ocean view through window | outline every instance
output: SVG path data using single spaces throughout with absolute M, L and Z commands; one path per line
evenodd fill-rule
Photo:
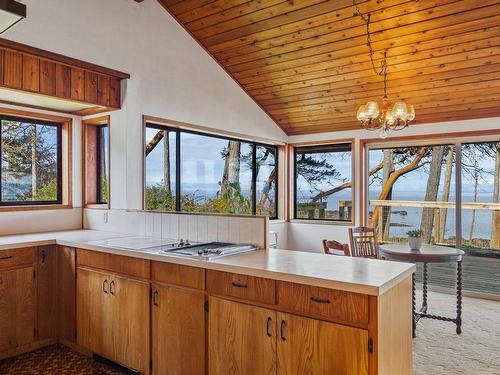
M 296 147 L 294 153 L 295 195 L 295 219 L 342 221 L 352 222 L 353 196 L 352 167 L 352 143 L 340 143 L 325 145 Z
M 500 295 L 500 205 L 499 200 L 500 168 L 500 142 L 464 142 L 457 141 L 447 144 L 438 144 L 390 147 L 371 146 L 368 151 L 367 193 L 368 197 L 368 225 L 376 228 L 379 243 L 402 242 L 407 241 L 407 232 L 411 230 L 422 230 L 423 243 L 428 243 L 461 248 L 465 253 L 463 264 L 464 274 L 464 289 L 475 293 Z M 441 264 L 429 265 L 430 284 L 440 287 L 453 288 L 455 281 L 455 271 L 453 265 Z M 421 274 L 417 271 L 417 280 Z
M 177 129 L 155 124 L 147 123 L 145 130 L 145 209 L 163 211 L 202 212 L 223 213 L 249 215 L 255 214 L 268 216 L 272 218 L 277 218 L 277 147 L 231 138 Z
M 62 199 L 61 184 L 61 124 L 57 123 L 2 115 L 0 119 L 0 157 L 1 161 L 0 176 L 0 205 L 4 206 L 27 205 L 54 204 L 61 203 Z

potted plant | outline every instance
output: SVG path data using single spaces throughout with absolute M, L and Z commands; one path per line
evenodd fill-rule
M 422 237 L 423 233 L 422 230 L 412 230 L 407 232 L 409 245 L 410 249 L 413 250 L 417 251 L 421 249 L 422 245 Z

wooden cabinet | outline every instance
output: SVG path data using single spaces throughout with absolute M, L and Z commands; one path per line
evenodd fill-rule
M 149 312 L 149 283 L 109 273 L 82 268 L 77 268 L 77 344 L 109 359 L 142 373 L 149 373 L 149 331 L 150 327 Z
M 57 281 L 57 331 L 59 339 L 71 342 L 75 342 L 76 328 L 76 249 L 71 247 L 61 246 L 57 246 L 57 271 L 56 275 Z
M 37 332 L 37 339 L 41 340 L 53 338 L 57 336 L 57 284 L 57 249 L 55 245 L 50 245 L 46 246 L 42 246 L 38 248 L 37 279 Z
M 0 91 L 4 88 L 19 90 L 29 94 L 33 98 L 39 95 L 47 95 L 59 99 L 68 99 L 90 105 L 88 106 L 80 106 L 72 112 L 81 115 L 108 111 L 121 108 L 121 80 L 130 78 L 128 74 L 46 51 L 8 40 L 0 38 Z M 45 104 L 48 109 L 56 109 L 49 104 Z
M 363 375 L 368 374 L 368 331 L 366 330 L 284 313 L 277 313 L 278 324 L 277 359 L 277 375 L 298 375 L 302 374 L 319 375 L 325 374 L 332 375 Z
M 35 296 L 34 269 L 33 265 L 29 265 L 14 269 L 4 270 L 0 269 L 0 353 L 6 351 L 11 350 L 32 343 L 35 338 Z
M 205 374 L 205 296 L 203 292 L 167 286 L 162 286 L 154 284 L 152 288 L 152 341 L 152 364 L 153 374 L 201 375 Z
M 230 301 L 211 296 L 209 300 L 208 358 L 209 370 L 209 375 L 230 374 L 237 375 L 276 374 L 276 312 L 271 310 Z

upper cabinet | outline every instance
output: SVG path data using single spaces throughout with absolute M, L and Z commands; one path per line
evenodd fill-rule
M 0 38 L 0 102 L 4 102 L 54 110 L 81 115 L 85 115 L 114 110 L 121 108 L 121 80 L 130 78 L 128 74 L 25 45 Z

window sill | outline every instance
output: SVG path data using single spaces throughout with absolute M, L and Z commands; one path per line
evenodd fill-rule
M 92 209 L 109 210 L 110 208 L 109 204 L 107 203 L 105 204 L 87 204 L 82 208 Z
M 65 209 L 69 209 L 73 208 L 73 206 L 69 204 L 52 204 L 48 205 L 24 205 L 14 206 L 16 205 L 8 206 L 0 206 L 0 212 L 24 211 L 47 210 Z
M 295 219 L 291 219 L 290 221 L 291 223 L 306 224 L 314 224 L 325 225 L 346 226 L 354 226 L 354 223 L 351 221 L 339 221 L 321 220 Z

